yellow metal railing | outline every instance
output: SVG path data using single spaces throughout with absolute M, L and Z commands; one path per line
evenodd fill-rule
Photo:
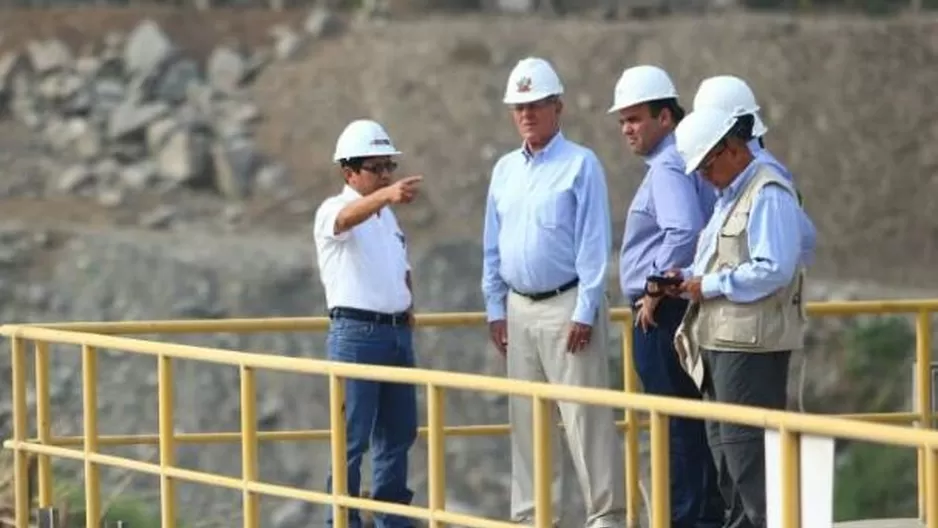
M 631 353 L 631 315 L 627 309 L 614 309 L 611 317 L 622 326 L 624 391 L 569 387 L 457 373 L 370 366 L 239 352 L 120 337 L 133 334 L 242 333 L 326 330 L 329 320 L 320 317 L 300 318 L 56 323 L 37 325 L 4 325 L 0 332 L 12 340 L 14 437 L 3 445 L 14 450 L 16 482 L 16 527 L 26 528 L 28 519 L 27 454 L 38 454 L 38 506 L 52 506 L 51 456 L 83 460 L 85 467 L 87 525 L 101 520 L 99 465 L 117 466 L 160 476 L 162 526 L 176 526 L 174 481 L 183 480 L 241 490 L 244 495 L 244 527 L 258 527 L 258 496 L 263 494 L 333 505 L 337 528 L 346 528 L 343 511 L 354 508 L 424 519 L 434 526 L 446 523 L 483 527 L 514 526 L 508 523 L 444 511 L 445 481 L 443 445 L 446 436 L 506 434 L 508 425 L 444 426 L 442 398 L 447 389 L 486 391 L 534 399 L 537 526 L 550 526 L 550 457 L 548 412 L 554 401 L 563 400 L 614 407 L 626 411 L 620 426 L 625 432 L 625 475 L 629 526 L 637 526 L 640 506 L 638 433 L 646 425 L 651 432 L 652 518 L 654 527 L 669 526 L 667 417 L 681 416 L 778 429 L 781 434 L 783 461 L 783 507 L 786 528 L 798 526 L 798 435 L 812 434 L 918 448 L 919 515 L 932 528 L 938 528 L 938 432 L 866 422 L 915 423 L 918 429 L 931 429 L 930 314 L 938 309 L 938 300 L 811 303 L 808 308 L 811 315 L 910 314 L 916 315 L 916 392 L 914 412 L 816 416 L 638 394 Z M 346 496 L 345 472 L 333 472 L 333 491 L 329 494 L 258 482 L 257 444 L 264 440 L 330 439 L 333 467 L 345 467 L 344 418 L 340 410 L 346 378 L 393 381 L 427 387 L 428 424 L 421 432 L 428 440 L 429 508 L 405 506 Z M 97 426 L 96 382 L 99 347 L 158 357 L 159 426 L 157 435 L 100 435 Z M 241 432 L 173 434 L 172 359 L 186 359 L 241 367 Z M 255 370 L 266 369 L 328 376 L 330 389 L 330 431 L 257 431 Z M 81 345 L 84 433 L 82 437 L 53 437 L 51 432 L 48 367 L 49 343 Z M 238 479 L 174 467 L 174 452 L 178 443 L 242 442 L 243 476 Z M 26 371 L 26 341 L 35 341 L 37 439 L 27 438 Z M 158 444 L 160 464 L 152 464 L 100 453 L 102 445 Z M 483 313 L 419 314 L 417 326 L 453 327 L 485 324 Z M 638 412 L 650 413 L 648 421 L 639 421 Z

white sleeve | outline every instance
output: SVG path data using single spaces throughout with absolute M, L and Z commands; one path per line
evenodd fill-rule
M 338 234 L 335 233 L 335 224 L 338 214 L 347 203 L 338 199 L 330 198 L 323 202 L 316 213 L 314 221 L 314 237 L 321 240 L 343 241 L 348 239 L 351 235 L 351 229 Z

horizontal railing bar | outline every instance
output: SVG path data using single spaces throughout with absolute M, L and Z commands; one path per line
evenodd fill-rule
M 788 413 L 781 411 L 706 401 L 698 401 L 602 389 L 571 386 L 423 369 L 365 365 L 235 351 L 195 346 L 16 325 L 5 325 L 0 328 L 0 334 L 20 338 L 93 346 L 102 349 L 115 349 L 156 356 L 163 356 L 231 365 L 300 373 L 337 376 L 347 378 L 408 384 L 420 386 L 431 384 L 450 389 L 484 391 L 524 397 L 539 397 L 544 399 L 638 410 L 676 416 L 732 423 L 772 429 L 785 428 L 792 432 L 916 447 L 938 448 L 938 432 L 817 415 Z
M 86 460 L 105 466 L 121 468 L 159 476 L 163 474 L 173 478 L 206 485 L 223 487 L 238 490 L 246 489 L 253 492 L 276 497 L 301 500 L 324 505 L 335 503 L 349 508 L 427 520 L 431 519 L 431 512 L 428 508 L 383 502 L 370 499 L 345 496 L 334 497 L 328 493 L 305 490 L 279 485 L 261 482 L 245 482 L 241 479 L 175 467 L 161 467 L 160 465 L 101 453 L 89 453 L 69 448 L 8 440 L 3 443 L 4 448 L 36 453 L 81 461 Z M 441 518 L 459 519 L 460 524 L 482 528 L 515 528 L 522 525 L 501 522 L 485 518 L 442 512 L 434 512 L 434 516 Z
M 291 332 L 325 330 L 328 326 L 328 317 L 283 317 L 279 318 L 244 318 L 193 320 L 154 320 L 107 322 L 82 321 L 78 322 L 34 323 L 30 326 L 52 329 L 104 334 L 175 334 L 224 332 L 233 333 Z M 923 311 L 938 312 L 938 299 L 923 299 L 919 300 L 880 300 L 858 301 L 816 302 L 807 303 L 807 310 L 810 315 L 819 315 L 908 314 Z M 484 312 L 441 312 L 416 314 L 417 326 L 482 326 L 486 321 Z M 630 309 L 621 307 L 610 310 L 612 321 L 627 321 L 631 319 Z
M 274 431 L 257 431 L 258 441 L 279 442 L 318 440 L 327 440 L 331 432 L 327 429 L 308 429 L 306 430 Z M 173 442 L 180 444 L 239 443 L 242 439 L 242 432 L 208 432 L 206 433 L 181 433 L 173 436 Z M 504 435 L 510 433 L 510 426 L 506 424 L 485 424 L 481 425 L 457 426 L 443 427 L 444 435 L 451 437 L 467 437 Z M 822 415 L 846 419 L 885 423 L 911 423 L 920 419 L 920 414 L 911 412 L 896 412 L 894 413 L 870 413 Z M 98 440 L 100 446 L 157 445 L 159 437 L 156 433 L 142 435 L 99 435 Z M 83 444 L 83 436 L 62 436 L 49 438 L 48 444 L 66 446 Z M 617 420 L 616 425 L 620 432 L 626 431 L 628 426 L 625 420 Z M 419 437 L 425 439 L 428 435 L 428 428 L 424 426 L 418 429 Z M 649 424 L 648 419 L 641 419 L 638 423 L 639 429 L 646 430 Z M 931 416 L 938 421 L 938 411 Z M 563 429 L 563 425 L 560 421 L 558 428 Z M 39 440 L 35 439 L 29 440 L 34 442 Z
M 258 431 L 257 436 L 259 441 L 283 441 L 325 440 L 329 438 L 331 432 L 327 429 L 310 429 L 306 430 L 276 431 Z M 174 443 L 185 444 L 238 443 L 242 438 L 242 432 L 209 432 L 207 433 L 181 433 L 173 436 Z M 457 426 L 444 427 L 444 436 L 461 437 L 490 436 L 508 434 L 511 427 L 507 424 L 485 424 L 483 425 Z M 99 446 L 157 445 L 159 437 L 156 433 L 142 435 L 98 435 Z M 65 446 L 82 444 L 83 436 L 62 436 L 49 439 L 48 444 Z M 419 437 L 426 438 L 429 434 L 427 426 L 418 428 Z M 624 419 L 616 422 L 619 431 L 624 431 L 628 428 Z M 647 428 L 647 420 L 643 420 L 639 422 L 639 428 Z M 563 429 L 563 423 L 557 423 L 558 428 Z
M 864 421 L 878 423 L 911 423 L 921 419 L 921 414 L 913 412 L 895 412 L 893 413 L 861 413 L 839 414 L 834 416 L 847 419 Z M 938 412 L 932 414 L 932 419 L 938 419 Z

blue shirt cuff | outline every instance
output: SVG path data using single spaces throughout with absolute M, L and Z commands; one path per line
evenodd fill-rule
M 716 273 L 710 273 L 703 276 L 701 284 L 701 289 L 703 297 L 706 299 L 717 297 L 722 295 L 720 288 L 720 276 Z
M 597 313 L 597 308 L 589 303 L 579 303 L 578 302 L 573 314 L 572 321 L 578 323 L 593 326 Z
M 683 280 L 687 280 L 692 277 L 693 271 L 692 272 L 693 267 L 685 267 L 687 268 L 682 268 L 680 269 L 681 277 Z
M 487 322 L 491 322 L 499 320 L 506 320 L 505 298 L 498 300 L 488 301 L 486 304 Z

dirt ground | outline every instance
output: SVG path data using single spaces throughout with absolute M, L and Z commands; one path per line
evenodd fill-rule
M 624 67 L 641 62 L 656 63 L 671 71 L 687 108 L 699 81 L 712 74 L 733 73 L 748 79 L 759 98 L 770 130 L 766 143 L 793 171 L 820 234 L 816 273 L 907 284 L 934 281 L 931 261 L 938 259 L 938 218 L 931 213 L 936 190 L 938 123 L 931 108 L 938 79 L 938 20 L 933 16 L 903 19 L 736 14 L 717 18 L 673 18 L 649 21 L 546 20 L 533 17 L 432 16 L 380 24 L 357 24 L 337 38 L 314 42 L 298 59 L 272 65 L 252 89 L 266 117 L 257 135 L 266 152 L 287 163 L 295 191 L 285 200 L 261 196 L 247 201 L 245 225 L 257 230 L 307 231 L 314 206 L 340 186 L 331 158 L 335 138 L 349 120 L 365 116 L 383 121 L 403 155 L 403 171 L 426 174 L 424 200 L 398 213 L 417 245 L 456 240 L 479 241 L 489 171 L 497 156 L 517 146 L 517 138 L 500 99 L 505 78 L 516 60 L 530 54 L 551 59 L 567 86 L 564 134 L 597 150 L 607 171 L 616 240 L 620 238 L 627 206 L 643 172 L 641 162 L 622 150 L 613 118 L 606 113 L 615 79 Z M 110 30 L 127 30 L 144 17 L 154 18 L 184 48 L 202 57 L 217 43 L 237 41 L 250 46 L 270 45 L 269 28 L 284 21 L 298 28 L 308 11 L 216 10 L 209 12 L 163 8 L 89 8 L 70 10 L 3 11 L 0 20 L 4 48 L 38 37 L 57 36 L 76 46 L 99 40 Z M 86 201 L 63 198 L 41 215 L 34 211 L 35 199 L 0 204 L 6 212 L 55 220 L 120 223 L 121 214 Z M 0 122 L 3 145 L 20 132 Z M 133 203 L 142 208 L 159 204 L 161 198 L 143 197 Z M 224 202 L 201 196 L 204 207 L 222 210 Z

